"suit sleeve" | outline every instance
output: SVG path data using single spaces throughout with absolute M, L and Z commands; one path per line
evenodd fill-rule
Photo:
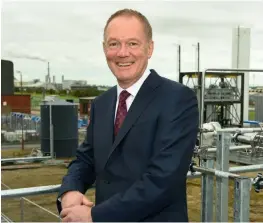
M 196 96 L 193 91 L 188 88 L 184 87 L 178 92 L 179 99 L 172 102 L 168 102 L 167 106 L 163 111 L 158 121 L 158 127 L 153 145 L 154 154 L 144 174 L 126 190 L 113 196 L 104 202 L 92 208 L 92 218 L 94 222 L 120 222 L 131 221 L 135 222 L 140 221 L 153 214 L 157 213 L 171 203 L 171 193 L 176 193 L 175 188 L 179 185 L 186 181 L 187 175 L 195 144 L 198 130 L 198 108 Z
M 67 174 L 63 177 L 61 186 L 60 190 L 58 194 L 58 198 L 62 196 L 65 192 L 72 191 L 78 191 L 84 194 L 89 187 L 91 187 L 95 180 L 94 162 L 93 141 L 93 136 L 94 114 L 94 105 L 92 102 L 91 110 L 89 125 L 88 124 L 86 136 L 84 142 L 77 148 L 76 155 L 76 159 L 72 161 L 69 165 Z M 61 212 L 61 204 L 57 199 L 57 205 L 59 213 Z

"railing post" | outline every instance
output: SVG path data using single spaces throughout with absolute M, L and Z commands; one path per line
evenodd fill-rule
M 219 176 L 216 176 L 216 192 L 217 190 L 216 197 L 217 197 L 216 202 L 216 222 L 228 222 L 228 189 L 229 191 L 228 184 L 228 178 L 223 178 Z M 225 132 L 221 131 L 217 131 L 217 140 L 216 161 L 216 170 L 224 171 L 225 172 L 229 172 L 229 157 L 230 137 L 230 133 Z
M 22 196 L 20 199 L 20 221 L 23 222 L 24 222 L 24 199 Z
M 249 222 L 250 202 L 250 193 L 251 183 L 251 179 L 244 177 L 239 177 L 234 180 L 234 222 Z
M 202 195 L 201 212 L 201 222 L 213 222 L 213 198 L 214 180 L 214 176 L 212 175 L 203 173 L 202 176 L 201 191 Z M 213 169 L 214 167 L 214 160 L 210 160 L 211 159 L 204 161 L 203 159 L 201 162 L 201 166 L 206 168 L 210 168 Z

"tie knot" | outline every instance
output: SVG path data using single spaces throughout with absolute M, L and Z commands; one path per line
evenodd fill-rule
M 125 102 L 128 97 L 130 96 L 130 93 L 125 90 L 123 90 L 120 94 L 119 101 L 121 102 Z

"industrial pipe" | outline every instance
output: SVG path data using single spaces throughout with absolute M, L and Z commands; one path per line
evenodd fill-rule
M 5 190 L 1 190 L 1 198 L 8 198 L 21 197 L 31 195 L 36 195 L 48 193 L 55 193 L 59 191 L 61 185 L 50 185 L 48 186 L 32 187 L 28 188 L 24 188 Z M 225 177 L 231 177 L 229 178 L 236 177 L 241 177 L 238 175 L 232 173 L 242 173 L 263 170 L 263 164 L 258 164 L 260 165 L 254 165 L 238 167 L 231 167 L 229 173 L 228 172 L 218 171 L 217 170 L 193 166 L 194 170 L 199 171 L 201 171 L 207 173 L 215 174 L 216 176 Z M 202 176 L 202 172 L 196 172 L 192 173 L 190 170 L 187 175 L 187 178 L 196 178 Z M 90 187 L 93 188 L 94 186 Z
M 236 151 L 244 149 L 250 149 L 252 148 L 251 145 L 243 145 L 239 146 L 230 146 L 229 151 Z M 209 148 L 204 150 L 207 152 L 210 153 L 215 153 L 217 150 L 217 148 Z M 198 152 L 201 152 L 202 148 L 201 150 L 200 148 Z

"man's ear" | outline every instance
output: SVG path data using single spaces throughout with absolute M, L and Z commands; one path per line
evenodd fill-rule
M 148 59 L 150 59 L 153 53 L 154 47 L 154 41 L 151 40 L 149 43 L 148 48 Z

